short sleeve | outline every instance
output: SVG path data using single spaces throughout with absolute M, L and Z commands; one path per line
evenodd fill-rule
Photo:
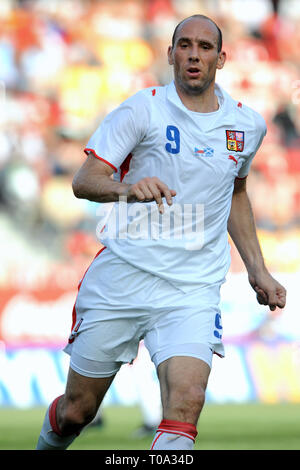
M 146 100 L 141 93 L 137 93 L 125 101 L 117 108 L 106 116 L 89 140 L 84 150 L 86 154 L 92 153 L 96 157 L 105 162 L 116 171 L 127 157 L 144 137 L 148 128 L 149 116 L 149 112 Z
M 259 149 L 265 136 L 267 132 L 267 127 L 264 118 L 258 114 L 255 120 L 255 128 L 256 130 L 254 144 L 254 149 L 239 170 L 237 178 L 240 179 L 246 178 L 250 170 L 251 165 L 254 157 Z

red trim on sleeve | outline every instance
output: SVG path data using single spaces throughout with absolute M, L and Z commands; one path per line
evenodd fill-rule
M 122 182 L 126 174 L 128 173 L 131 159 L 132 159 L 132 153 L 129 153 L 128 155 L 121 165 L 120 168 L 121 173 L 120 180 Z
M 84 151 L 88 156 L 88 153 L 91 152 L 94 156 L 95 157 L 109 165 L 115 172 L 117 172 L 117 168 L 112 164 L 106 160 L 99 156 L 98 156 L 94 150 L 89 148 L 85 148 Z

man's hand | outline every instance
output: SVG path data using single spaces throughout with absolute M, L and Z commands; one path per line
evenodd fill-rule
M 264 305 L 268 305 L 271 311 L 273 311 L 277 308 L 275 307 L 284 308 L 286 303 L 286 289 L 278 282 L 273 278 L 266 269 L 258 274 L 253 275 L 249 273 L 249 280 L 250 284 L 256 293 L 258 303 Z
M 172 198 L 176 195 L 176 191 L 168 188 L 168 186 L 156 177 L 146 177 L 134 184 L 130 185 L 126 193 L 125 194 L 128 198 L 129 202 L 133 200 L 143 202 L 147 202 L 156 201 L 159 209 L 160 213 L 164 214 L 164 208 L 162 198 L 164 197 L 168 205 L 171 206 L 172 204 Z

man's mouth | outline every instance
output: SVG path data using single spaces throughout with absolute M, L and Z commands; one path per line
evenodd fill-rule
M 198 78 L 198 77 L 200 73 L 200 69 L 196 67 L 189 67 L 187 70 L 187 75 L 192 78 Z

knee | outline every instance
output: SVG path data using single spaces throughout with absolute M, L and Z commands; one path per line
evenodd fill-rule
M 185 409 L 190 409 L 196 412 L 200 413 L 200 412 L 204 405 L 205 399 L 205 390 L 199 385 L 190 385 L 183 394 L 182 397 L 183 407 L 187 408 Z M 177 396 L 178 398 L 178 393 Z
M 81 397 L 65 397 L 62 401 L 59 414 L 57 418 L 58 424 L 59 429 L 62 435 L 66 435 L 75 433 L 80 432 L 81 429 L 88 424 L 93 420 L 97 412 L 97 408 L 96 404 L 93 400 L 89 400 L 85 397 L 84 401 Z

